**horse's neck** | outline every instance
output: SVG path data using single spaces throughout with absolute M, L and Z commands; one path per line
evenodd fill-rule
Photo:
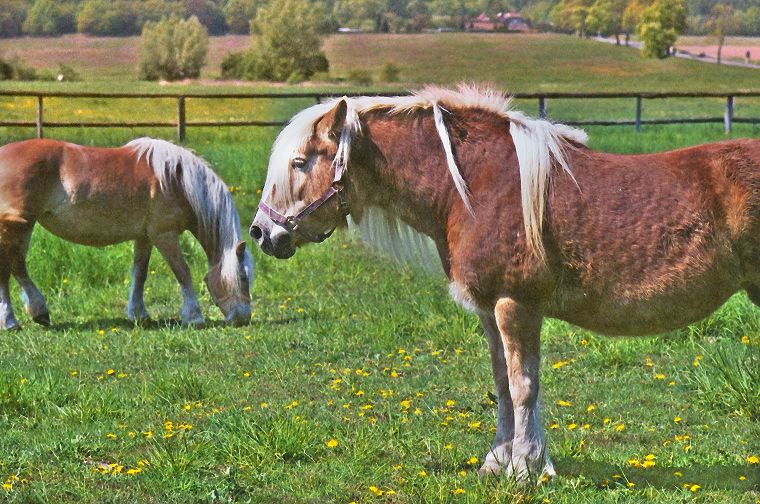
M 357 190 L 366 206 L 378 207 L 420 232 L 429 236 L 437 243 L 445 239 L 447 222 L 451 211 L 457 201 L 461 202 L 446 167 L 445 154 L 431 117 L 424 117 L 422 125 L 400 116 L 369 118 L 368 125 L 371 132 L 361 155 L 364 159 L 359 164 L 369 168 L 357 176 Z

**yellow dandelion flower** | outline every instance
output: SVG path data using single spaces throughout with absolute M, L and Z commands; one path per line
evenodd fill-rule
M 744 344 L 750 344 L 750 340 L 749 336 L 745 335 L 743 335 L 741 339 L 741 342 Z
M 481 425 L 481 422 L 477 421 L 473 421 L 468 424 L 468 427 L 471 429 L 479 429 Z
M 382 496 L 384 492 L 380 489 L 374 485 L 369 487 L 369 491 L 375 495 L 378 496 Z
M 106 374 L 110 376 L 114 374 L 115 372 L 115 370 L 113 369 L 108 369 L 106 372 Z
M 680 423 L 682 420 L 683 419 L 679 416 L 675 416 L 673 419 L 673 422 L 678 423 Z
M 472 456 L 467 462 L 468 465 L 474 465 L 478 463 L 479 461 L 478 457 Z
M 114 439 L 118 439 L 117 438 L 116 434 L 112 433 L 107 433 L 106 436 L 106 438 L 114 440 Z
M 331 449 L 337 447 L 339 443 L 336 439 L 329 439 L 329 440 L 325 442 L 326 446 Z
M 142 473 L 142 468 L 131 468 L 126 471 L 127 476 L 128 475 L 132 475 L 139 474 L 141 471 Z
M 464 494 L 467 492 L 463 489 L 458 487 L 451 491 L 454 493 L 452 494 L 459 495 Z
M 428 475 L 428 474 L 425 470 L 421 470 L 416 474 L 420 477 L 427 477 Z
M 615 426 L 615 430 L 619 432 L 621 432 L 625 429 L 625 425 L 626 424 L 622 423 Z
M 247 378 L 251 376 L 251 373 L 249 371 L 245 371 L 242 373 L 243 377 Z
M 142 434 L 143 437 L 148 438 L 152 438 L 153 436 L 153 432 L 151 431 L 143 431 Z
M 664 380 L 666 376 L 662 373 L 658 373 L 654 375 L 654 378 L 657 380 Z
M 446 402 L 446 406 L 449 407 L 453 407 L 455 405 L 455 401 L 453 400 L 447 400 Z
M 577 424 L 575 423 L 571 423 L 567 425 L 567 429 L 570 430 L 575 430 L 573 429 L 577 428 Z
M 444 445 L 444 449 L 449 450 L 453 449 L 453 445 L 450 443 L 448 443 Z
M 70 376 L 72 377 L 76 377 L 78 376 L 78 372 L 77 370 L 73 370 L 70 372 Z
M 627 487 L 631 488 L 635 487 L 635 483 L 630 481 L 628 482 L 627 483 Z
M 559 428 L 559 424 L 555 422 L 551 424 L 550 427 L 551 430 L 555 430 Z
M 566 407 L 571 407 L 572 405 L 573 404 L 569 402 L 564 400 L 559 400 L 555 403 L 559 406 Z
M 552 364 L 552 368 L 554 369 L 558 369 L 564 366 L 569 364 L 571 362 L 568 360 L 559 360 Z
M 679 477 L 683 477 L 683 473 L 679 471 L 674 471 L 673 474 L 674 476 Z
M 261 402 L 260 404 L 260 408 L 263 409 L 265 409 L 269 407 L 268 403 L 266 402 Z
M 744 481 L 746 480 L 746 476 L 742 475 L 738 475 L 740 476 L 738 477 L 739 481 Z
M 696 493 L 701 487 L 701 486 L 697 484 L 694 484 L 690 486 L 689 489 L 692 493 Z
M 597 407 L 593 404 L 591 404 L 586 408 L 587 412 L 593 412 L 596 408 Z
M 760 464 L 760 458 L 757 458 L 759 457 L 755 455 L 751 455 L 746 458 L 747 462 L 751 465 L 755 465 Z

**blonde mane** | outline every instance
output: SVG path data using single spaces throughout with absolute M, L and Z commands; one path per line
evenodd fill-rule
M 161 191 L 170 193 L 180 187 L 198 221 L 198 239 L 206 247 L 219 252 L 221 279 L 232 290 L 240 287 L 236 246 L 241 240 L 239 217 L 228 188 L 219 176 L 207 165 L 205 161 L 188 150 L 163 140 L 145 137 L 130 141 L 126 146 L 134 149 L 138 159 L 145 156 L 158 179 Z M 247 255 L 246 262 L 251 258 Z
M 461 85 L 454 89 L 429 86 L 405 96 L 372 96 L 341 98 L 346 101 L 348 113 L 339 142 L 338 151 L 344 158 L 350 172 L 350 143 L 361 131 L 360 117 L 369 111 L 385 110 L 391 115 L 430 109 L 433 113 L 434 122 L 446 157 L 447 167 L 455 187 L 467 209 L 473 212 L 468 188 L 456 161 L 442 111 L 453 114 L 462 109 L 477 109 L 493 113 L 508 120 L 520 170 L 522 213 L 528 246 L 542 260 L 545 255 L 542 240 L 542 225 L 552 167 L 556 165 L 572 177 L 572 173 L 566 161 L 565 150 L 572 144 L 586 145 L 587 137 L 585 132 L 565 125 L 529 118 L 520 112 L 512 110 L 509 98 L 496 90 L 469 85 Z M 298 113 L 282 131 L 274 144 L 267 178 L 262 197 L 279 206 L 290 207 L 294 202 L 291 198 L 292 175 L 288 167 L 293 156 L 312 136 L 316 123 L 335 107 L 339 98 L 307 108 Z M 390 217 L 377 217 L 377 212 L 369 212 L 371 222 L 366 225 L 374 231 L 361 233 L 365 239 L 384 248 L 391 246 L 394 257 L 405 247 L 395 242 L 407 235 L 402 223 L 391 224 Z M 271 201 L 271 189 L 275 185 L 281 188 L 277 193 L 279 201 Z M 428 254 L 430 247 L 424 246 L 425 251 L 419 250 L 411 255 L 418 257 Z M 377 229 L 385 229 L 390 231 L 379 234 Z

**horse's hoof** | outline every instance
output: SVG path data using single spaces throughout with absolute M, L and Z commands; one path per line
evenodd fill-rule
M 33 317 L 32 320 L 36 323 L 40 325 L 48 327 L 51 326 L 51 322 L 50 317 L 48 312 L 41 314 Z
M 152 323 L 152 319 L 148 316 L 146 317 L 129 317 L 129 320 L 136 326 L 146 326 L 151 324 Z
M 0 330 L 13 331 L 17 331 L 22 329 L 20 328 L 22 328 L 20 324 L 14 320 L 14 321 L 11 322 L 7 324 L 0 326 Z
M 499 465 L 495 464 L 483 464 L 478 470 L 478 476 L 483 477 L 495 476 L 501 473 L 503 469 Z
M 204 319 L 202 318 L 198 318 L 200 319 L 184 320 L 183 319 L 182 325 L 189 328 L 202 329 L 206 327 L 206 324 Z

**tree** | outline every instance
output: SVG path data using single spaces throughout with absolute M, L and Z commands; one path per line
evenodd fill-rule
M 555 7 L 552 12 L 551 17 L 554 23 L 562 29 L 573 31 L 581 37 L 586 37 L 586 20 L 593 0 L 561 0 Z
M 107 35 L 116 36 L 131 35 L 138 32 L 138 19 L 131 2 L 121 0 L 114 2 L 110 0 L 86 0 L 82 4 L 77 19 L 77 32 L 93 35 Z
M 624 10 L 622 18 L 622 27 L 626 35 L 625 40 L 626 46 L 628 46 L 630 34 L 638 31 L 638 27 L 640 23 L 643 13 L 651 4 L 653 0 L 631 0 Z
M 256 0 L 230 0 L 224 7 L 225 20 L 230 32 L 240 34 L 245 34 L 249 33 L 250 24 L 253 19 L 255 19 L 259 2 Z
M 615 35 L 617 45 L 621 45 L 619 36 L 623 29 L 622 21 L 624 12 L 627 5 L 627 0 L 596 0 L 589 10 L 587 15 L 586 24 L 589 30 L 601 32 L 606 35 Z
M 260 10 L 254 23 L 260 36 L 252 48 L 248 73 L 250 77 L 262 79 L 281 81 L 297 79 L 309 79 L 315 72 L 328 70 L 328 62 L 321 49 L 321 38 L 318 30 L 323 16 L 308 0 L 273 0 L 269 6 Z
M 175 17 L 169 17 L 157 22 L 149 22 L 144 26 L 141 37 L 139 56 L 139 74 L 141 79 L 150 80 L 164 79 L 169 80 L 176 80 L 199 77 L 201 68 L 205 63 L 209 43 L 207 30 L 196 17 L 185 20 Z
M 665 58 L 669 55 L 670 48 L 685 27 L 687 10 L 684 0 L 655 0 L 642 14 L 640 23 L 638 28 L 640 37 L 643 43 L 642 53 L 647 57 Z
M 714 5 L 708 17 L 705 22 L 705 28 L 718 40 L 717 63 L 721 65 L 722 50 L 725 40 L 726 35 L 732 33 L 738 29 L 738 22 L 735 16 L 733 8 L 729 5 L 719 3 Z
M 54 0 L 36 0 L 28 11 L 27 17 L 23 24 L 23 31 L 28 34 L 33 35 L 60 35 L 60 34 L 74 31 L 76 26 L 72 8 L 67 5 L 62 5 Z
M 226 30 L 225 17 L 223 11 L 217 3 L 211 0 L 185 0 L 185 11 L 184 18 L 196 17 L 202 25 L 206 27 L 209 33 L 216 35 L 223 34 Z
M 22 26 L 24 21 L 25 7 L 21 0 L 0 0 L 0 38 L 13 37 L 20 35 L 22 31 Z

